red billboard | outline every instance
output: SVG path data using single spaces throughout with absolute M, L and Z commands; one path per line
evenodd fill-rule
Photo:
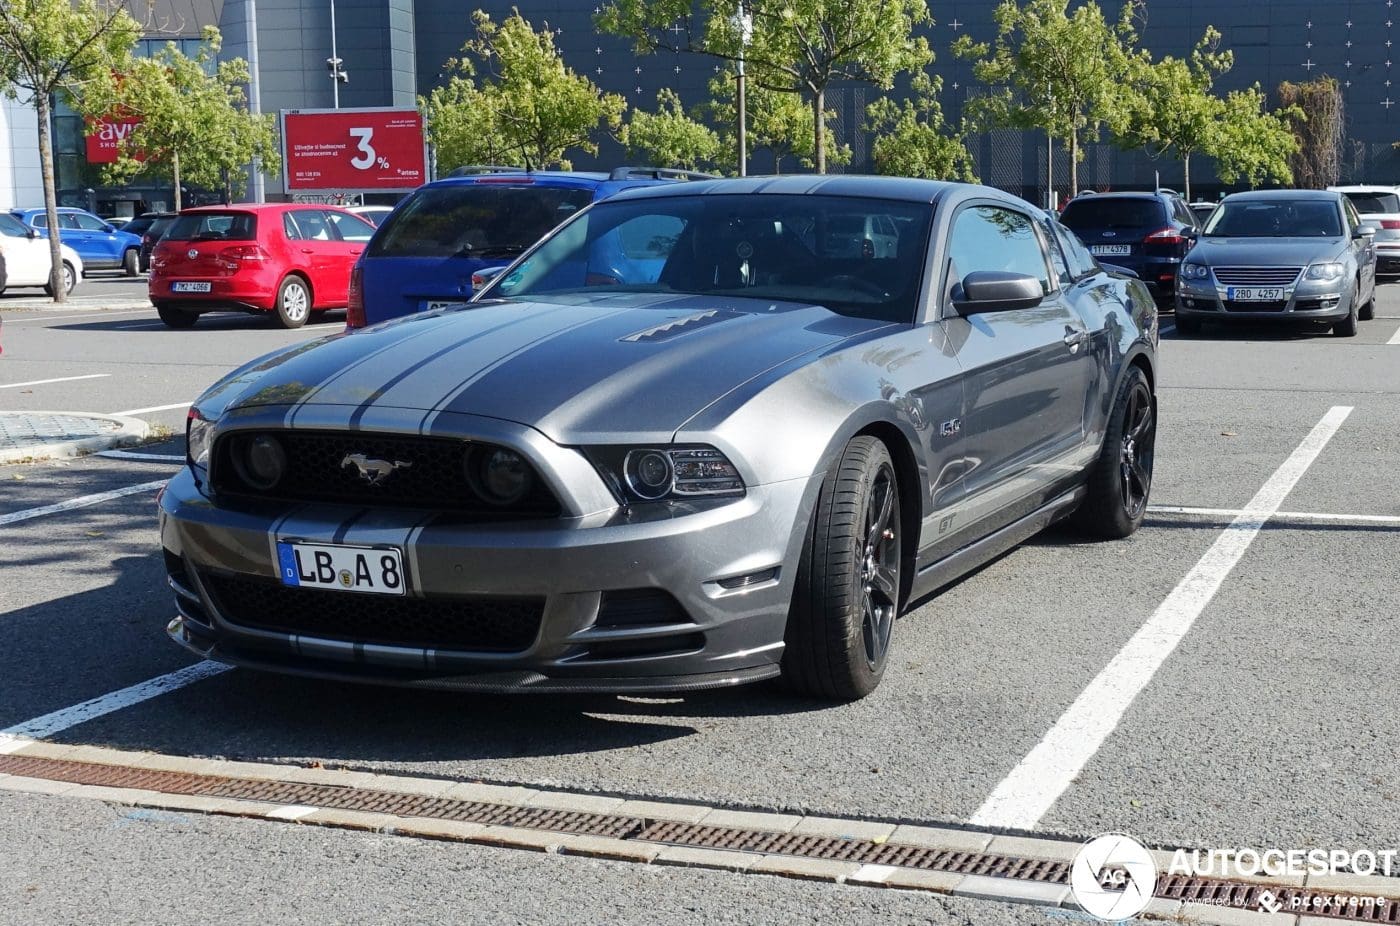
M 288 192 L 317 191 L 395 191 L 415 188 L 427 180 L 424 138 L 420 114 L 414 109 L 361 108 L 333 110 L 282 110 L 284 190 Z
M 86 137 L 86 159 L 89 164 L 104 164 L 115 163 L 118 159 L 120 144 L 142 120 L 138 117 L 103 117 L 89 122 Z M 134 158 L 142 160 L 141 154 L 137 153 Z

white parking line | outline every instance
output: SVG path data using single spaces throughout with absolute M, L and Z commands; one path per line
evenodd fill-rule
M 143 453 L 133 451 L 115 450 L 98 451 L 95 456 L 107 458 L 144 461 L 181 463 L 185 462 L 185 456 L 174 454 L 165 454 Z
M 229 670 L 230 666 L 216 662 L 204 661 L 184 668 L 15 725 L 0 731 L 0 754 L 13 753 L 33 741 L 164 694 Z
M 1400 345 L 1400 329 L 1399 328 L 1386 344 L 1389 346 Z
M 1266 523 L 1352 411 L 1352 407 L 1332 407 L 1149 618 L 1059 718 L 1045 736 L 993 791 L 969 821 L 974 826 L 1029 830 L 1043 817 L 1117 726 L 1125 712 L 1190 629 Z
M 22 387 L 100 378 L 110 377 L 112 374 L 88 374 L 75 376 L 54 378 L 16 383 L 0 384 L 0 389 L 17 388 Z
M 145 414 L 178 409 L 186 409 L 192 404 L 189 402 L 184 402 L 167 405 L 134 409 L 115 412 L 111 413 L 112 415 L 130 417 Z
M 1400 515 L 1374 515 L 1278 511 L 1272 514 L 1272 520 L 1314 521 L 1319 522 L 1344 522 L 1390 524 L 1400 524 Z M 1217 517 L 1238 517 L 1245 513 L 1243 509 L 1231 509 L 1167 506 L 1149 506 L 1148 510 L 1149 514 L 1174 514 L 1190 516 Z
M 158 480 L 85 496 L 76 497 L 59 503 L 0 515 L 0 526 L 17 523 L 40 517 L 98 504 L 103 502 L 149 491 L 153 492 L 165 484 L 166 480 Z

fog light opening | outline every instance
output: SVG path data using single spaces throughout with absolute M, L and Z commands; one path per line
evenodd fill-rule
M 780 568 L 775 566 L 749 574 L 717 580 L 717 584 L 722 588 L 729 590 L 745 588 L 767 582 L 776 579 Z

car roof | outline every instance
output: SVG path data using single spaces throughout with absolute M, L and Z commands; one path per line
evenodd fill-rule
M 1249 191 L 1231 194 L 1221 202 L 1238 202 L 1245 201 L 1249 202 L 1288 201 L 1324 201 L 1337 202 L 1341 197 L 1341 193 L 1335 191 L 1325 190 L 1282 189 L 1278 190 L 1263 190 Z
M 1069 202 L 1071 203 L 1086 201 L 1097 201 L 1118 199 L 1159 201 L 1163 197 L 1170 197 L 1176 194 L 1163 191 L 1159 192 L 1153 191 L 1120 191 L 1116 192 L 1095 193 L 1090 197 L 1081 198 L 1077 196 Z
M 329 209 L 339 211 L 347 211 L 344 207 L 331 204 L 305 203 L 234 203 L 227 205 L 213 205 L 193 207 L 182 210 L 181 214 L 191 213 L 195 214 L 237 212 L 279 212 L 301 208 Z
M 802 174 L 690 181 L 637 187 L 617 194 L 609 200 L 722 194 L 731 195 L 773 194 L 860 197 L 910 202 L 934 203 L 951 194 L 962 193 L 1000 200 L 1024 208 L 1035 208 L 1025 201 L 1001 190 L 976 184 L 909 178 L 861 175 L 814 175 Z
M 1370 184 L 1368 185 L 1343 185 L 1329 186 L 1327 190 L 1342 193 L 1387 193 L 1394 194 L 1400 191 L 1399 187 L 1387 185 Z

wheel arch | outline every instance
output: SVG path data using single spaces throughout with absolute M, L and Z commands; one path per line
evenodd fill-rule
M 279 298 L 282 288 L 289 279 L 296 278 L 306 287 L 308 294 L 308 311 L 315 307 L 316 290 L 308 274 L 299 269 L 290 269 L 279 281 L 276 294 Z
M 901 557 L 899 611 L 909 600 L 912 590 L 923 517 L 923 500 L 926 493 L 921 486 L 927 485 L 919 459 L 909 438 L 897 425 L 889 421 L 875 421 L 867 424 L 854 434 L 851 439 L 864 435 L 875 437 L 883 443 L 890 454 L 895 470 L 900 501 L 900 528 L 906 541 L 900 545 Z

